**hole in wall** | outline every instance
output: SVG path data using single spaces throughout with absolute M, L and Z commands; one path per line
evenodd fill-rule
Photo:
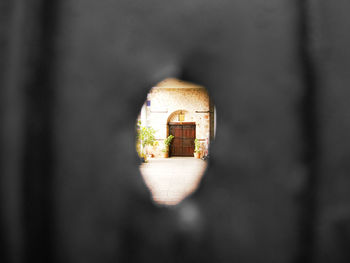
M 216 109 L 205 87 L 192 83 L 172 78 L 168 78 L 158 83 L 151 88 L 137 118 L 136 131 L 137 129 L 136 149 L 140 159 L 140 171 L 144 181 L 151 193 L 153 201 L 158 204 L 167 205 L 176 205 L 196 190 L 206 169 L 208 164 L 210 144 L 214 139 L 216 134 Z

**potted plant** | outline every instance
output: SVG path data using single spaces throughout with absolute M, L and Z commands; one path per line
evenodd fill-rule
M 171 143 L 171 142 L 174 137 L 173 135 L 169 135 L 164 141 L 164 147 L 162 151 L 163 152 L 163 156 L 164 158 L 168 158 L 169 156 L 169 147 Z
M 137 146 L 136 146 L 138 153 L 140 157 L 143 162 L 147 162 L 148 146 L 153 146 L 156 141 L 155 139 L 155 135 L 156 131 L 151 127 L 140 126 L 142 125 L 139 121 L 138 125 L 137 138 Z
M 194 157 L 198 159 L 200 158 L 200 143 L 198 139 L 197 138 L 194 140 L 195 146 L 194 153 Z

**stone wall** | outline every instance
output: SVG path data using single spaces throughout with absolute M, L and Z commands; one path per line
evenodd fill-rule
M 172 79 L 169 79 L 162 82 L 151 90 L 146 99 L 150 102 L 150 107 L 147 107 L 147 125 L 149 125 L 156 130 L 156 138 L 160 143 L 158 149 L 152 149 L 152 152 L 156 151 L 157 155 L 161 155 L 161 150 L 164 146 L 162 141 L 169 135 L 168 126 L 168 122 L 179 122 L 178 115 L 181 111 L 184 115 L 184 122 L 196 122 L 196 138 L 200 140 L 204 151 L 208 147 L 208 143 L 210 139 L 210 132 L 214 128 L 210 128 L 210 124 L 214 125 L 214 122 L 211 122 L 210 117 L 210 106 L 208 93 L 204 87 Z

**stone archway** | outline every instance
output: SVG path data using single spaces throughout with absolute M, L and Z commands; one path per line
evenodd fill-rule
M 196 124 L 193 122 L 169 122 L 168 126 L 169 131 L 169 135 L 173 135 L 174 137 L 171 143 L 169 150 L 169 156 L 172 157 L 176 156 L 180 157 L 193 157 L 194 151 L 194 141 L 196 138 Z
M 193 156 L 194 148 L 194 140 L 196 137 L 196 122 L 189 122 L 190 118 L 189 113 L 187 110 L 180 109 L 175 111 L 170 114 L 167 120 L 167 136 L 171 135 L 175 136 L 170 146 L 169 151 L 169 157 L 180 156 Z
M 167 124 L 171 122 L 186 122 L 190 121 L 190 114 L 188 110 L 182 109 L 180 109 L 175 111 L 170 114 L 167 120 Z M 180 118 L 179 115 L 183 115 L 183 120 L 178 119 Z

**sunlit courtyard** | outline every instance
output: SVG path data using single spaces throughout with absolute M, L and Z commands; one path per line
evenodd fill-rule
M 170 78 L 156 84 L 151 88 L 137 118 L 136 132 L 137 130 L 136 149 L 141 160 L 140 171 L 146 185 L 151 192 L 154 202 L 163 205 L 176 205 L 196 190 L 206 169 L 209 156 L 209 147 L 215 136 L 216 130 L 216 110 L 205 87 L 192 83 Z
M 151 158 L 147 163 L 143 163 L 140 167 L 141 173 L 146 184 L 150 190 L 154 201 L 160 204 L 170 205 L 174 205 L 182 201 L 186 197 L 196 190 L 206 168 L 207 162 L 203 160 L 192 157 L 173 157 L 171 158 Z

